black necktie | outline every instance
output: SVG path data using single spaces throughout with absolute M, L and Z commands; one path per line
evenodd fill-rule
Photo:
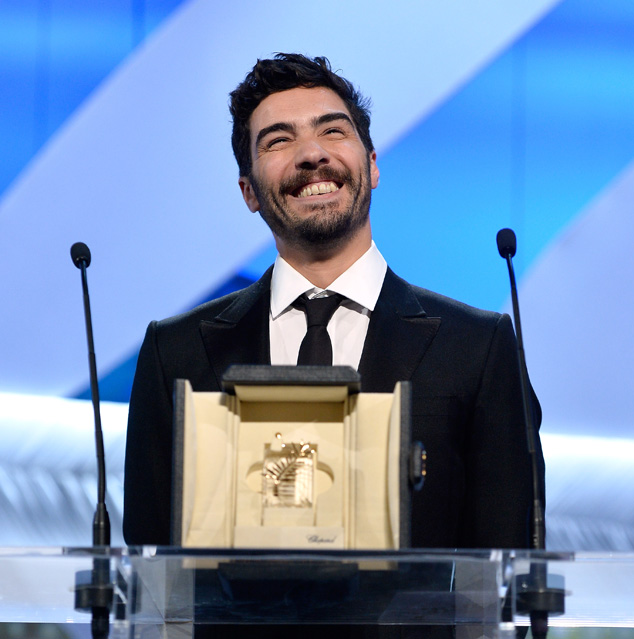
M 327 331 L 327 326 L 332 316 L 344 298 L 342 295 L 336 294 L 326 297 L 308 299 L 304 294 L 295 301 L 294 306 L 304 310 L 307 320 L 307 332 L 300 346 L 297 365 L 332 365 L 333 354 L 331 341 Z

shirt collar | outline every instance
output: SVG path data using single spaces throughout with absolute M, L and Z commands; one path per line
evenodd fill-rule
M 371 247 L 326 289 L 331 292 L 338 293 L 373 312 L 380 293 L 387 268 L 387 264 L 373 241 Z M 278 255 L 275 262 L 271 282 L 271 314 L 274 319 L 287 309 L 297 297 L 307 292 L 321 291 L 282 258 Z

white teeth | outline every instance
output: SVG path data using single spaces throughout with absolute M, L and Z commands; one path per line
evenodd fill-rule
M 330 193 L 338 190 L 340 188 L 333 182 L 322 182 L 308 185 L 301 190 L 298 196 L 299 198 L 315 195 Z

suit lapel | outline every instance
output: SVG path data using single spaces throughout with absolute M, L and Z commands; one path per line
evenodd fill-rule
M 409 285 L 388 269 L 377 304 L 372 314 L 359 368 L 362 382 L 362 390 L 366 392 L 392 392 L 397 381 L 409 380 L 420 363 L 425 353 L 435 336 L 441 322 L 440 318 L 429 318 Z
M 270 364 L 269 321 L 271 267 L 262 278 L 238 294 L 234 301 L 211 321 L 201 321 L 200 329 L 208 359 L 220 389 L 222 377 L 229 365 L 236 364 Z
M 380 295 L 372 315 L 359 367 L 362 381 L 362 390 L 366 392 L 392 392 L 396 381 L 410 380 L 435 336 L 441 322 L 440 318 L 429 318 L 409 285 L 388 269 Z M 269 318 L 271 267 L 262 278 L 241 292 L 230 305 L 210 321 L 201 321 L 200 330 L 209 362 L 220 389 L 223 374 L 230 364 L 270 364 Z

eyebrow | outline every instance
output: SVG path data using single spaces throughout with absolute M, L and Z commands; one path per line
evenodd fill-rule
M 321 115 L 314 118 L 312 123 L 314 127 L 334 121 L 343 120 L 347 121 L 355 129 L 354 124 L 351 119 L 349 115 L 343 112 L 334 112 Z
M 296 129 L 293 124 L 286 122 L 278 122 L 263 128 L 258 132 L 255 143 L 257 148 L 263 138 L 269 134 L 278 131 L 282 131 L 290 133 L 294 133 Z M 335 121 L 343 120 L 348 122 L 356 130 L 350 116 L 343 112 L 333 112 L 317 116 L 311 121 L 311 125 L 315 127 Z

